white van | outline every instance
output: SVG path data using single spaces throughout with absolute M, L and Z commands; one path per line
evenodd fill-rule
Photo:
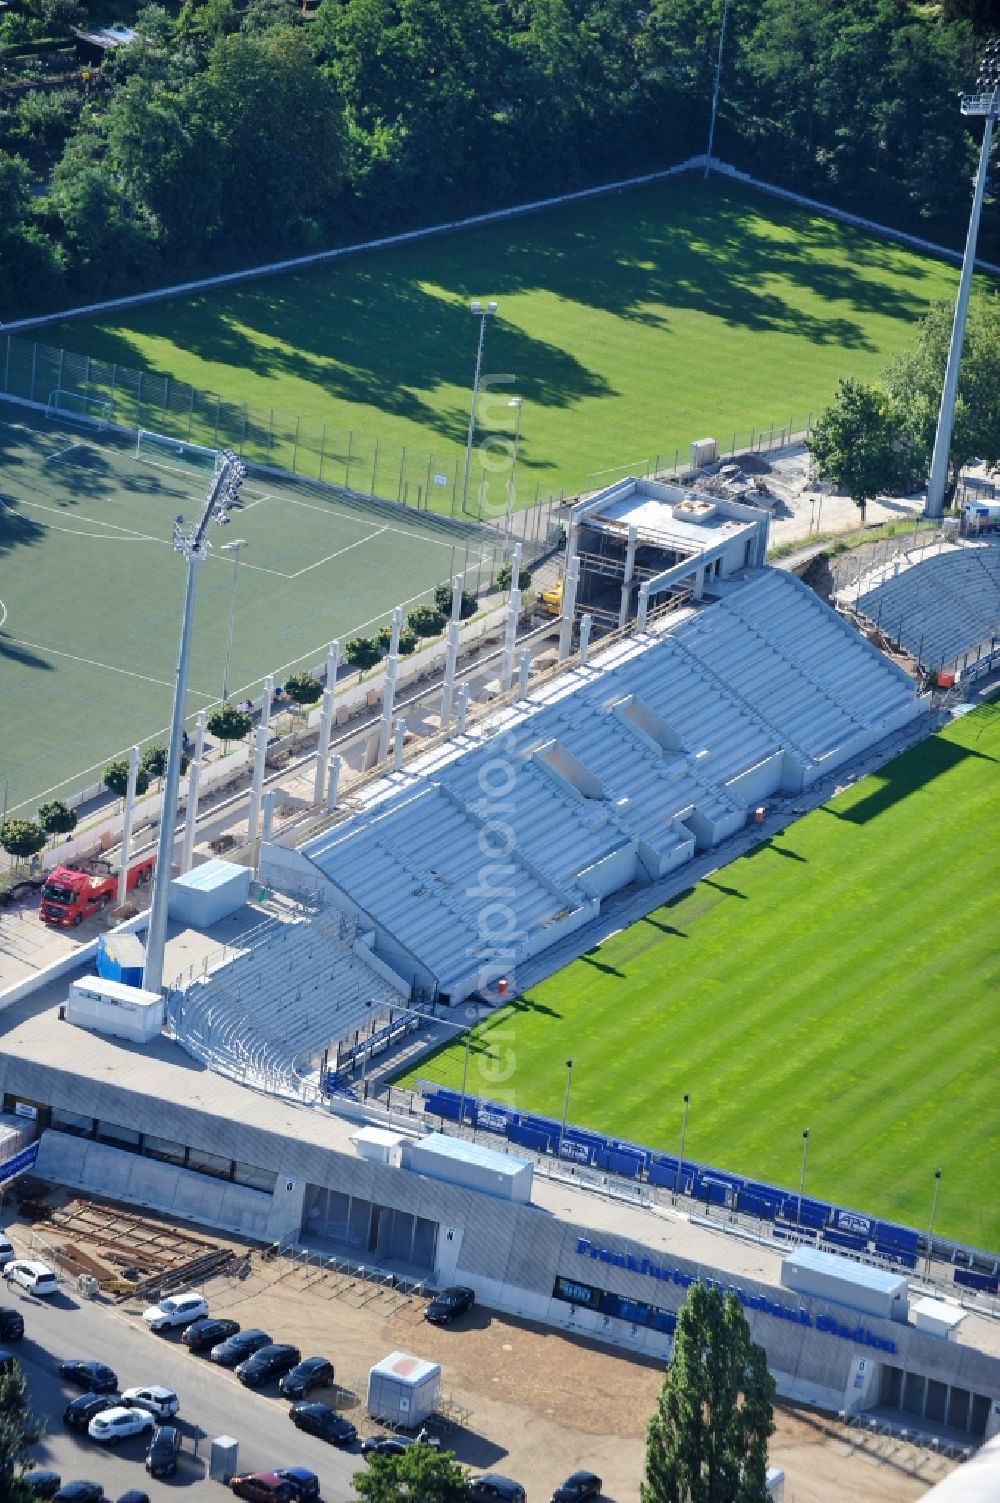
M 12 1243 L 4 1234 L 0 1233 L 0 1269 L 4 1268 L 15 1259 L 17 1255 Z
M 36 1296 L 46 1296 L 57 1292 L 58 1280 L 54 1271 L 42 1262 L 31 1260 L 15 1260 L 7 1264 L 3 1272 L 4 1279 L 25 1289 Z

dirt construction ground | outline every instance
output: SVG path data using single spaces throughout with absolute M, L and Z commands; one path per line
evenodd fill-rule
M 442 1363 L 445 1399 L 452 1404 L 459 1422 L 444 1439 L 464 1463 L 513 1475 L 525 1485 L 530 1499 L 547 1498 L 556 1484 L 577 1467 L 590 1467 L 604 1478 L 606 1497 L 618 1503 L 636 1503 L 642 1467 L 645 1430 L 662 1378 L 661 1368 L 479 1307 L 450 1330 L 430 1326 L 421 1318 L 424 1304 L 355 1280 L 253 1259 L 251 1275 L 242 1281 L 219 1279 L 207 1290 L 213 1314 L 230 1314 L 246 1325 L 260 1325 L 303 1349 L 331 1353 L 340 1379 L 362 1394 L 369 1366 L 393 1350 L 402 1349 Z M 854 1447 L 853 1438 L 842 1439 L 835 1417 L 802 1408 L 781 1407 L 770 1460 L 786 1472 L 786 1503 L 901 1502 L 919 1498 L 951 1465 L 928 1452 L 882 1438 L 883 1454 Z M 354 1415 L 361 1431 L 366 1429 L 362 1416 Z

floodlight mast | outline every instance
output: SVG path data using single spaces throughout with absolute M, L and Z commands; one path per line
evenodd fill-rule
M 144 990 L 161 992 L 175 829 L 175 818 L 180 778 L 183 729 L 197 569 L 211 546 L 205 536 L 209 521 L 213 519 L 224 525 L 229 521 L 228 509 L 236 499 L 246 471 L 242 461 L 230 449 L 221 452 L 201 518 L 197 525 L 185 530 L 182 515 L 175 519 L 172 547 L 187 560 L 187 570 L 175 686 L 164 777 L 156 864 L 148 927 L 143 982 Z
M 974 94 L 960 96 L 962 115 L 984 117 L 984 132 L 964 255 L 936 431 L 925 508 L 925 516 L 936 518 L 943 514 L 952 435 L 963 344 L 976 256 L 976 251 L 994 123 L 1000 114 L 1000 38 L 994 37 L 987 46 Z

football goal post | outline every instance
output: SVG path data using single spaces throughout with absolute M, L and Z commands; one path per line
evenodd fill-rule
M 110 400 L 56 387 L 50 392 L 46 406 L 46 416 L 72 422 L 81 422 L 102 431 L 112 423 L 113 405 Z
M 220 453 L 214 449 L 140 428 L 137 437 L 136 457 L 148 463 L 171 469 L 182 471 L 196 470 L 203 473 L 214 474 Z

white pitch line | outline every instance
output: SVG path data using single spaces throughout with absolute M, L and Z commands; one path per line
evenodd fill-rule
M 302 501 L 290 496 L 275 496 L 271 498 L 277 500 L 279 504 L 288 504 L 308 509 L 319 511 L 328 516 L 336 516 L 358 523 L 359 519 L 356 514 L 335 511 L 328 507 Z M 423 542 L 450 550 L 452 544 L 435 539 L 423 537 L 409 529 L 387 525 L 380 530 L 385 531 L 399 533 L 416 542 Z
M 78 448 L 85 447 L 79 440 L 47 456 L 44 461 L 46 465 L 55 463 L 62 459 L 64 455 L 71 453 Z
M 0 618 L 0 627 L 2 627 L 7 619 L 8 611 L 5 603 L 0 599 Z
M 87 516 L 81 516 L 74 512 L 74 516 L 99 528 L 103 528 L 128 535 L 121 538 L 110 538 L 103 532 L 91 533 L 46 522 L 42 524 L 52 530 L 57 530 L 72 534 L 97 538 L 106 541 L 147 541 L 159 543 L 169 546 L 168 540 L 158 536 L 140 533 L 134 530 Z M 24 498 L 22 505 L 33 510 L 51 512 L 58 516 L 62 515 L 61 508 L 53 507 Z M 0 496 L 0 506 L 9 511 L 15 516 L 19 515 L 19 508 L 12 507 Z
M 388 529 L 384 527 L 337 551 L 304 567 L 295 573 L 284 576 L 290 580 L 296 580 L 306 573 L 327 563 L 366 543 L 373 541 Z
M 62 657 L 75 662 L 166 688 L 174 688 L 174 680 L 161 680 L 155 677 L 56 649 L 48 645 L 11 637 L 8 641 L 45 654 Z M 191 688 L 187 691 L 210 702 L 217 698 L 217 694 L 211 694 Z

